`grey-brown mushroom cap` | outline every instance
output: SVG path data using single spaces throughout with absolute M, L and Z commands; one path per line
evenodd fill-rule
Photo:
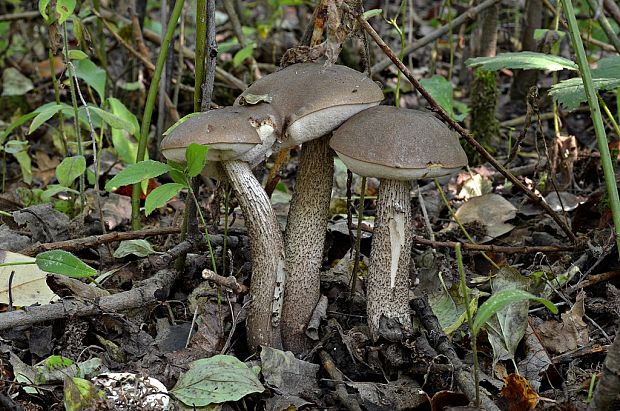
M 236 159 L 258 146 L 265 143 L 269 137 L 264 134 L 273 134 L 278 127 L 277 122 L 271 108 L 267 105 L 261 104 L 249 107 L 230 107 L 199 113 L 187 116 L 168 131 L 161 143 L 160 148 L 163 156 L 170 160 L 181 163 L 185 163 L 185 151 L 191 143 L 201 144 L 210 146 L 207 156 L 208 161 L 218 161 Z
M 337 127 L 350 117 L 360 111 L 380 103 L 384 97 L 380 87 L 365 74 L 341 65 L 326 65 L 315 63 L 303 63 L 292 65 L 257 80 L 236 99 L 235 105 L 247 104 L 246 99 L 258 97 L 271 104 L 284 120 L 283 128 L 286 139 L 282 146 L 292 146 L 325 135 Z
M 423 178 L 430 178 L 454 173 L 467 164 L 467 157 L 459 142 L 457 135 L 431 113 L 415 110 L 398 108 L 390 106 L 376 106 L 363 111 L 352 117 L 334 132 L 330 145 L 350 170 L 360 175 L 399 180 L 413 180 Z

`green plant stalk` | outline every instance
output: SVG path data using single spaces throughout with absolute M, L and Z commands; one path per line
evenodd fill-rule
M 460 221 L 456 216 L 454 211 L 450 205 L 441 186 L 435 176 L 434 182 L 438 191 L 439 192 L 443 202 L 446 206 L 451 216 L 454 220 L 470 243 L 475 244 L 475 242 Z M 499 270 L 500 268 L 494 260 L 489 257 L 486 253 L 481 251 L 481 254 L 494 268 Z
M 55 63 L 54 58 L 51 47 L 48 47 L 48 61 L 49 59 L 51 77 L 54 91 L 55 101 L 57 105 L 60 105 L 60 95 L 58 78 L 57 78 L 55 70 Z M 59 124 L 59 128 L 61 135 L 61 142 L 66 155 L 68 150 L 66 140 L 64 129 L 64 114 L 61 109 L 58 113 Z
M 18 261 L 16 262 L 2 263 L 1 262 L 0 267 L 6 267 L 20 265 L 29 265 L 36 264 L 36 261 Z
M 357 278 L 357 272 L 359 267 L 359 263 L 361 243 L 361 232 L 363 217 L 364 206 L 366 186 L 367 177 L 362 177 L 361 183 L 360 192 L 357 221 L 357 225 L 355 247 L 353 267 L 352 274 L 350 291 L 352 296 L 355 291 Z
M 471 346 L 473 354 L 474 378 L 476 398 L 475 399 L 475 404 L 478 408 L 480 404 L 479 375 L 479 365 L 477 351 L 477 335 L 473 331 L 473 319 L 470 306 L 471 300 L 467 288 L 463 262 L 461 248 L 461 244 L 460 242 L 456 244 L 455 249 L 457 264 L 461 287 L 465 301 L 467 322 L 470 330 Z
M 68 37 L 67 24 L 66 21 L 63 25 L 63 35 L 64 51 L 65 63 L 69 70 L 69 79 L 71 99 L 74 112 L 74 123 L 77 142 L 77 149 L 78 155 L 83 156 L 83 143 L 80 129 L 78 108 L 77 101 L 76 86 L 74 82 L 77 81 L 77 76 L 74 70 L 74 66 L 70 64 L 68 42 L 67 35 Z M 85 190 L 85 175 L 83 172 L 79 177 L 80 207 L 82 211 L 86 205 Z
M 560 128 L 559 115 L 558 104 L 556 100 L 552 99 L 553 116 L 553 120 L 555 135 L 558 136 L 560 135 Z M 557 31 L 559 30 L 559 21 L 561 10 L 561 3 L 557 2 L 554 19 L 554 30 Z M 558 84 L 558 77 L 557 72 L 553 71 L 552 78 L 553 84 Z M 555 55 L 559 54 L 556 46 L 552 52 Z
M 597 377 L 597 373 L 593 373 L 591 377 L 591 378 L 588 391 L 587 400 L 588 403 L 591 402 L 593 396 L 594 390 L 596 383 Z
M 192 197 L 195 203 L 197 212 L 201 222 L 203 225 L 205 230 L 204 234 L 206 239 L 211 260 L 212 264 L 212 268 L 213 272 L 217 274 L 217 268 L 214 254 L 211 242 L 209 237 L 207 225 L 199 203 L 192 188 L 190 183 L 188 181 L 188 190 Z
M 576 55 L 578 64 L 589 106 L 592 114 L 592 118 L 598 146 L 601 157 L 601 161 L 613 219 L 615 232 L 617 251 L 620 260 L 620 203 L 613 165 L 600 109 L 598 102 L 598 95 L 593 85 L 592 76 L 588 64 L 587 58 L 581 38 L 579 29 L 572 4 L 571 0 L 561 0 L 565 11 L 569 29 Z
M 599 94 L 598 99 L 600 104 L 603 110 L 607 116 L 609 121 L 611 124 L 613 129 L 616 134 L 616 135 L 620 137 L 620 127 L 614 117 L 610 110 L 604 101 Z
M 452 77 L 454 62 L 454 58 L 455 48 L 453 36 L 453 25 L 452 20 L 453 20 L 451 11 L 452 9 L 452 0 L 447 0 L 447 15 L 449 31 L 448 32 L 448 41 L 450 54 L 449 57 L 449 70 L 447 79 L 450 81 Z M 402 56 L 400 59 L 402 60 Z
M 198 112 L 201 108 L 202 90 L 202 86 L 205 74 L 205 52 L 207 31 L 206 0 L 197 0 L 196 13 L 196 24 L 195 69 L 194 102 L 194 112 Z
M 174 8 L 167 25 L 167 29 L 161 44 L 155 70 L 149 89 L 146 102 L 141 126 L 141 130 L 136 158 L 136 162 L 144 161 L 152 115 L 157 95 L 162 72 L 165 65 L 168 49 L 173 37 L 177 22 L 181 14 L 185 0 L 176 0 Z M 134 231 L 140 229 L 140 202 L 141 184 L 138 183 L 133 185 L 132 196 L 132 227 Z

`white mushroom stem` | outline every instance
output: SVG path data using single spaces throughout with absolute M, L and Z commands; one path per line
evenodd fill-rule
M 284 348 L 298 354 L 304 353 L 311 349 L 311 342 L 305 334 L 305 330 L 320 296 L 320 272 L 327 226 L 333 178 L 333 152 L 329 147 L 327 136 L 304 143 L 302 147 L 294 191 L 289 211 L 285 237 L 285 247 L 287 278 L 285 289 L 282 334 Z
M 248 344 L 252 350 L 262 345 L 277 348 L 282 348 L 279 324 L 282 309 L 285 274 L 284 248 L 282 234 L 270 201 L 264 190 L 253 174 L 247 162 L 235 160 L 221 162 L 223 167 L 232 185 L 243 212 L 245 222 L 251 242 L 252 274 L 250 289 L 251 304 L 247 320 L 247 336 Z
M 409 276 L 410 256 L 412 243 L 411 220 L 410 191 L 410 182 L 387 179 L 382 179 L 379 188 L 374 231 L 373 235 L 367 292 L 367 300 L 368 321 L 373 339 L 376 340 L 381 336 L 389 340 L 396 341 L 411 334 L 412 327 L 409 303 Z

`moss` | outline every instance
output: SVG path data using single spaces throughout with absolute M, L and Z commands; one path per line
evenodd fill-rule
M 499 137 L 499 123 L 495 115 L 496 104 L 498 95 L 498 90 L 496 84 L 496 73 L 491 71 L 486 71 L 478 69 L 474 73 L 474 78 L 472 83 L 470 99 L 470 114 L 471 118 L 470 129 L 476 140 L 486 149 L 492 153 L 494 151 L 491 144 L 494 138 Z M 480 163 L 478 155 L 473 149 L 469 149 L 468 156 L 470 164 Z

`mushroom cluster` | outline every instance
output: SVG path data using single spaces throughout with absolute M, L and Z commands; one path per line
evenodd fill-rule
M 330 135 L 336 129 L 330 145 L 353 172 L 365 176 L 380 177 L 381 184 L 371 256 L 368 289 L 369 324 L 374 340 L 382 336 L 391 340 L 403 338 L 411 332 L 411 321 L 408 304 L 408 272 L 411 241 L 409 180 L 451 173 L 466 164 L 466 159 L 455 135 L 429 113 L 378 105 L 384 97 L 380 87 L 364 74 L 343 66 L 303 63 L 290 66 L 258 80 L 238 97 L 234 106 L 193 115 L 170 130 L 161 144 L 162 155 L 171 160 L 183 162 L 185 149 L 193 142 L 210 146 L 204 173 L 215 178 L 229 178 L 243 211 L 251 243 L 252 275 L 250 290 L 251 303 L 247 323 L 248 344 L 252 348 L 262 345 L 288 349 L 298 354 L 306 352 L 311 348 L 305 329 L 320 295 L 319 273 L 321 267 L 333 177 L 333 153 L 328 144 Z M 267 195 L 250 168 L 265 159 L 272 151 L 303 144 L 295 187 L 284 237 L 281 231 Z

